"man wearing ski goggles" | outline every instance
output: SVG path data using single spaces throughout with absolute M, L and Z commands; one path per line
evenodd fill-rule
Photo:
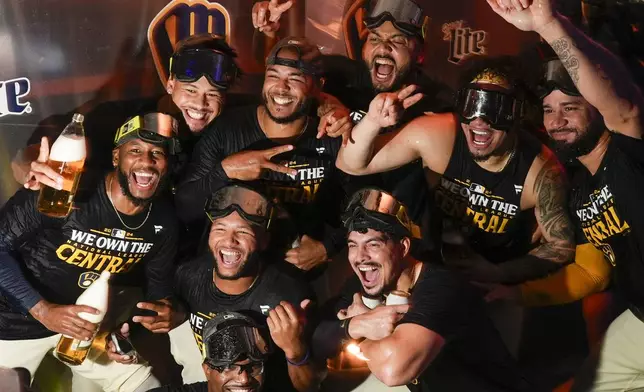
M 546 147 L 520 129 L 517 87 L 521 85 L 514 60 L 510 58 L 490 58 L 475 62 L 472 68 L 465 73 L 463 87 L 457 101 L 457 116 L 442 114 L 417 118 L 392 135 L 378 135 L 381 129 L 397 123 L 403 101 L 404 90 L 397 94 L 380 94 L 371 104 L 369 113 L 354 129 L 352 135 L 356 142 L 342 148 L 337 161 L 338 168 L 351 175 L 366 175 L 390 170 L 421 158 L 425 167 L 442 176 L 436 188 L 435 201 L 451 221 L 466 232 L 465 243 L 474 251 L 465 263 L 460 261 L 459 267 L 471 278 L 479 281 L 519 283 L 542 276 L 561 267 L 574 256 L 574 241 L 565 207 L 565 189 L 559 165 Z M 545 241 L 535 246 L 531 239 L 536 225 L 541 229 Z M 393 102 L 390 108 L 385 102 Z
M 260 367 L 249 364 L 264 360 L 264 355 L 270 352 L 270 339 L 275 344 L 275 354 L 265 359 L 271 380 L 278 380 L 276 387 L 281 391 L 308 390 L 322 378 L 322 364 L 316 363 L 308 346 L 308 338 L 304 331 L 307 309 L 314 295 L 302 278 L 287 272 L 270 261 L 266 250 L 273 245 L 272 233 L 276 237 L 284 237 L 283 231 L 276 231 L 276 221 L 285 217 L 280 208 L 265 196 L 242 183 L 224 186 L 213 193 L 206 202 L 205 212 L 211 222 L 207 240 L 207 251 L 180 266 L 176 273 L 175 286 L 178 295 L 186 305 L 190 315 L 187 322 L 170 334 L 172 353 L 177 363 L 183 366 L 183 381 L 203 381 L 202 358 L 194 351 L 195 337 L 197 346 L 203 345 L 207 367 L 216 369 L 207 374 L 231 373 L 232 369 L 253 376 L 259 374 Z M 204 328 L 205 320 L 228 311 L 241 312 L 269 328 L 260 329 L 243 317 L 223 318 L 218 327 Z M 225 369 L 230 365 L 247 359 L 246 368 Z M 221 341 L 234 345 L 226 348 L 215 345 Z M 247 352 L 246 359 L 237 355 L 242 351 Z
M 344 224 L 348 231 L 348 259 L 355 275 L 347 281 L 340 294 L 321 308 L 333 310 L 322 315 L 323 320 L 315 330 L 314 341 L 316 351 L 332 358 L 349 342 L 359 345 L 361 358 L 374 376 L 388 386 L 408 385 L 411 391 L 527 390 L 517 367 L 483 309 L 483 304 L 478 292 L 468 285 L 453 272 L 438 264 L 420 263 L 410 257 L 411 238 L 416 230 L 406 216 L 406 206 L 390 194 L 375 188 L 367 188 L 356 193 L 349 202 L 344 219 Z
M 224 106 L 226 94 L 241 73 L 235 61 L 236 53 L 226 42 L 224 38 L 213 34 L 200 34 L 188 38 L 179 44 L 171 58 L 169 68 L 170 76 L 166 86 L 167 93 L 171 95 L 173 103 L 181 112 L 192 134 L 198 134 L 221 113 Z
M 190 391 L 197 392 L 228 392 L 240 390 L 251 392 L 258 392 L 263 389 L 265 381 L 265 364 L 273 350 L 271 338 L 268 330 L 257 323 L 250 317 L 238 312 L 228 311 L 218 312 L 214 318 L 206 322 L 203 331 L 202 366 L 207 382 L 198 382 L 189 385 Z M 167 387 L 153 390 L 159 392 L 176 392 L 185 391 L 187 387 L 176 388 Z

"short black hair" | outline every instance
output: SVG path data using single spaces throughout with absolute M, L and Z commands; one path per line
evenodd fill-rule
M 359 229 L 351 230 L 357 232 L 361 234 L 365 234 L 367 233 L 369 229 L 373 229 L 375 231 L 382 233 L 386 240 L 390 240 L 396 243 L 402 242 L 403 238 L 410 238 L 399 234 L 380 229 L 381 228 L 361 228 Z
M 237 53 L 226 41 L 225 37 L 219 35 L 207 33 L 197 34 L 188 37 L 177 44 L 174 54 L 181 54 L 183 51 L 191 49 L 209 49 L 218 51 L 234 59 L 237 58 Z

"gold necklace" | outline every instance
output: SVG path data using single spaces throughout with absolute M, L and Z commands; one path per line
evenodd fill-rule
M 139 226 L 135 227 L 131 227 L 126 224 L 122 219 L 120 215 L 113 202 L 111 195 L 111 187 L 113 179 L 113 177 L 110 177 L 107 193 L 108 198 L 117 216 L 117 217 L 123 226 L 129 230 L 135 231 L 136 230 L 140 229 L 147 221 L 149 217 L 151 211 L 152 205 L 152 203 L 149 204 L 147 214 L 144 220 Z

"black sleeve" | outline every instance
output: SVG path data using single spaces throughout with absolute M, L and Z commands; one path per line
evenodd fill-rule
M 347 308 L 352 302 L 354 294 L 360 291 L 359 281 L 356 289 L 356 280 L 352 277 L 345 284 L 339 295 L 326 301 L 320 308 L 320 321 L 313 333 L 312 340 L 312 350 L 318 358 L 331 358 L 337 356 L 342 349 L 343 342 L 347 337 L 341 321 L 336 317 L 339 310 Z
M 431 266 L 426 263 L 412 293 L 410 309 L 399 323 L 412 323 L 422 326 L 438 334 L 446 340 L 451 338 L 467 327 L 470 319 L 470 313 L 478 311 L 481 306 L 479 299 L 470 285 L 451 272 L 437 266 Z
M 224 141 L 220 136 L 223 130 L 214 125 L 204 131 L 204 134 L 196 145 L 189 164 L 185 171 L 184 177 L 180 180 L 175 197 L 175 202 L 179 218 L 185 223 L 189 223 L 201 220 L 203 216 L 203 209 L 208 195 L 225 184 L 229 180 L 220 162 L 226 157 L 223 151 Z
M 359 64 L 356 60 L 352 60 L 345 56 L 337 55 L 323 55 L 322 60 L 323 76 L 325 81 L 324 86 L 324 91 L 329 94 L 338 97 L 345 95 L 347 87 L 357 85 L 360 72 Z
M 174 261 L 176 256 L 177 248 L 178 234 L 176 228 L 177 225 L 170 225 L 165 228 L 166 232 L 158 249 L 152 258 L 145 265 L 147 285 L 146 294 L 146 298 L 152 301 L 171 297 L 173 293 L 172 287 L 173 283 Z
M 22 272 L 20 264 L 13 256 L 21 244 L 35 235 L 42 224 L 42 216 L 37 210 L 37 204 L 38 192 L 21 189 L 6 203 L 0 212 L 0 289 L 13 299 L 23 310 L 27 311 L 42 299 L 39 293 L 31 286 Z

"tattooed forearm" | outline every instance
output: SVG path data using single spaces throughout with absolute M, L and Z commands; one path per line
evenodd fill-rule
M 550 44 L 553 49 L 560 59 L 566 69 L 570 75 L 574 83 L 577 84 L 579 80 L 578 70 L 579 68 L 579 62 L 578 58 L 571 53 L 574 44 L 571 39 L 565 38 L 561 38 L 554 41 Z
M 566 208 L 566 188 L 562 176 L 562 170 L 558 163 L 551 160 L 544 165 L 538 174 L 535 181 L 536 206 L 535 211 L 537 220 L 547 242 L 534 249 L 530 254 L 559 262 L 566 262 L 571 260 L 574 255 L 574 235 L 571 223 Z

